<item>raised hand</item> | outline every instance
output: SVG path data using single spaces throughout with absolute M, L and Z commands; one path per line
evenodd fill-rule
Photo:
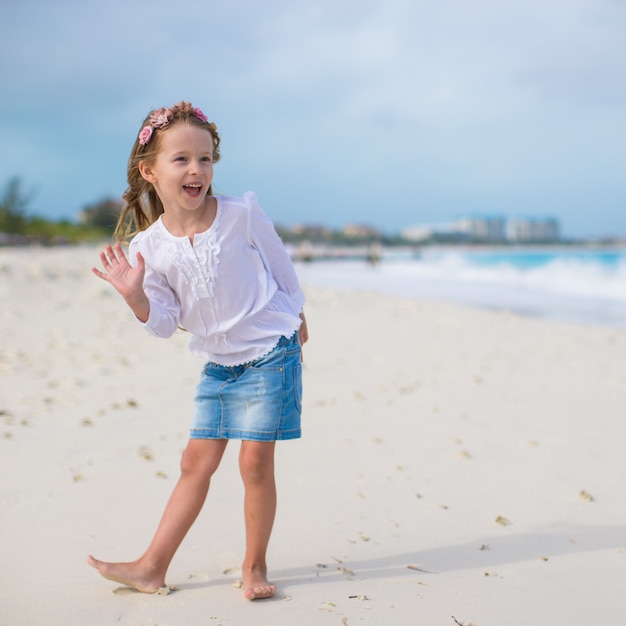
M 130 264 L 123 251 L 120 244 L 116 244 L 114 247 L 107 245 L 104 251 L 100 253 L 100 257 L 102 265 L 106 273 L 92 267 L 93 273 L 100 278 L 111 283 L 118 292 L 125 298 L 134 296 L 143 289 L 143 282 L 145 271 L 145 266 L 144 261 L 140 254 L 137 255 L 138 266 L 133 268 Z
M 92 267 L 92 272 L 100 278 L 108 282 L 122 295 L 137 317 L 144 322 L 148 320 L 149 310 L 149 302 L 143 288 L 143 283 L 145 272 L 145 263 L 141 254 L 137 252 L 137 266 L 132 268 L 119 243 L 114 246 L 107 245 L 104 251 L 100 253 L 100 259 L 105 272 Z

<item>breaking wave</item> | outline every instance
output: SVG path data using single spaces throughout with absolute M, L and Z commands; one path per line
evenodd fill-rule
M 468 250 L 452 248 L 426 249 L 418 255 L 410 251 L 384 250 L 380 263 L 374 266 L 358 261 L 322 261 L 295 264 L 301 281 L 306 284 L 344 289 L 358 289 L 411 297 L 454 301 L 475 306 L 565 320 L 626 328 L 626 251 L 574 249 L 544 250 L 511 249 L 491 250 Z

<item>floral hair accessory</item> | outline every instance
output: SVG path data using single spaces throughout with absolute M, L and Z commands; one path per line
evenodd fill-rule
M 150 124 L 153 128 L 158 129 L 162 129 L 168 126 L 173 115 L 172 111 L 168 108 L 160 108 L 152 113 L 149 118 Z
M 144 126 L 140 132 L 138 137 L 140 145 L 146 145 L 150 140 L 153 134 L 153 130 L 152 126 Z
M 149 124 L 143 127 L 138 136 L 139 144 L 143 146 L 147 145 L 151 139 L 152 136 L 155 129 L 163 129 L 168 126 L 173 115 L 170 109 L 166 108 L 162 108 L 153 112 L 149 117 Z
M 203 122 L 208 122 L 208 120 L 207 116 L 203 113 L 201 109 L 197 108 L 193 108 L 193 112 L 194 116 Z
M 148 119 L 148 125 L 144 126 L 140 132 L 138 137 L 140 145 L 144 146 L 148 144 L 152 137 L 154 130 L 158 129 L 162 130 L 168 127 L 175 114 L 170 108 L 161 108 L 152 112 Z M 208 123 L 208 119 L 201 109 L 197 108 L 191 108 L 191 104 L 182 102 L 173 107 L 177 114 L 181 110 L 187 113 L 191 112 L 199 120 L 204 123 Z M 212 123 L 208 125 L 215 132 L 216 126 Z M 181 105 L 186 105 L 182 109 Z

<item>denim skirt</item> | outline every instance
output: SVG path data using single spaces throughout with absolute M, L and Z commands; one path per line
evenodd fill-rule
M 195 413 L 190 434 L 191 439 L 237 439 L 259 441 L 272 441 L 299 438 L 301 434 L 300 420 L 301 416 L 302 386 L 301 350 L 297 331 L 291 338 L 281 337 L 276 346 L 267 354 L 254 361 L 236 366 L 224 366 L 209 361 L 203 368 L 195 399 Z

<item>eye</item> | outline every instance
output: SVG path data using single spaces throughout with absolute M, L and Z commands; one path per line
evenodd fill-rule
M 213 159 L 212 156 L 207 156 L 202 158 L 202 161 L 207 162 L 212 162 Z
M 186 161 L 186 157 L 182 156 L 178 156 L 180 157 L 176 157 L 175 161 Z

